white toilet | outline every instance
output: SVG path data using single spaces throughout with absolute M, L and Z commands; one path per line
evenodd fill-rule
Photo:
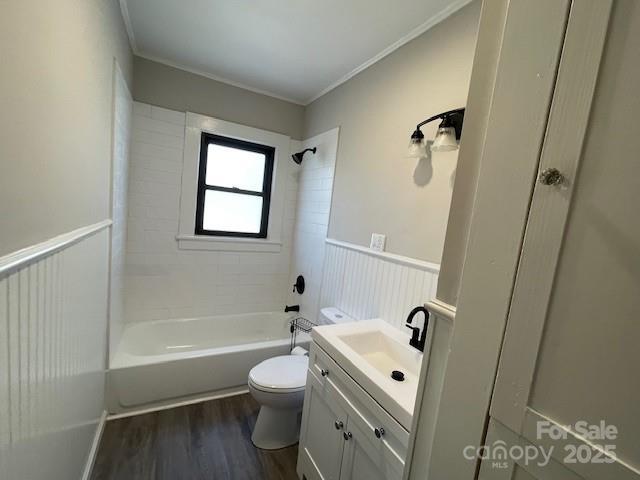
M 295 444 L 299 441 L 300 424 L 305 388 L 309 357 L 305 355 L 282 355 L 265 360 L 251 369 L 248 378 L 248 385 L 253 398 L 262 406 L 252 434 L 252 443 L 260 449 L 271 450 L 287 447 Z M 353 321 L 353 319 L 334 307 L 329 307 L 321 310 L 320 323 L 326 324 Z

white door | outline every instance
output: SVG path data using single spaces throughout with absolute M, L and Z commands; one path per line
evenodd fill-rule
M 364 432 L 349 416 L 349 421 L 343 433 L 345 443 L 341 469 L 340 480 L 400 480 L 402 477 L 402 470 L 398 471 L 394 469 L 392 463 L 386 461 L 385 457 L 384 446 L 382 442 L 371 443 L 370 434 Z
M 307 377 L 307 385 L 300 445 L 304 445 L 299 457 L 304 475 L 310 480 L 339 480 L 344 440 L 342 435 L 347 422 L 347 416 L 330 390 L 326 388 L 310 370 Z
M 539 177 L 534 191 L 490 411 L 490 418 L 479 479 L 615 480 L 640 480 L 640 375 L 640 130 L 638 126 L 640 71 L 640 3 L 633 0 L 575 0 L 572 5 L 547 130 L 540 160 Z

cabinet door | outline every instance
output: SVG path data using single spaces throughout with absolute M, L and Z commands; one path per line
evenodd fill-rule
M 513 478 L 524 470 L 523 478 L 552 480 L 585 479 L 640 480 L 640 418 L 638 414 L 640 348 L 640 223 L 638 219 L 638 193 L 640 189 L 639 135 L 637 129 L 614 128 L 601 135 L 614 118 L 616 125 L 637 124 L 639 68 L 628 68 L 637 58 L 640 35 L 640 10 L 619 8 L 618 2 L 601 0 L 594 2 L 572 2 L 554 94 L 540 160 L 538 181 L 535 185 L 507 321 L 497 377 L 491 405 L 486 444 L 489 453 L 482 462 L 479 478 L 486 480 Z M 532 453 L 515 457 L 511 449 L 522 445 L 533 446 Z M 547 461 L 532 458 L 534 452 L 550 456 Z M 512 455 L 499 457 L 497 444 Z
M 339 480 L 344 441 L 342 435 L 347 422 L 347 417 L 334 395 L 309 371 L 307 381 L 307 389 L 304 408 L 299 460 L 302 466 L 302 473 L 310 480 Z
M 376 445 L 371 442 L 367 434 L 349 417 L 349 421 L 343 434 L 345 442 L 340 475 L 340 480 L 400 480 L 402 477 L 402 471 L 398 471 L 391 463 L 385 460 L 385 456 L 380 443 Z

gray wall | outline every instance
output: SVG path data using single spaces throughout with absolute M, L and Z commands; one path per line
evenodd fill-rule
M 466 104 L 480 11 L 480 2 L 476 1 L 308 106 L 305 115 L 304 138 L 309 137 L 337 126 L 341 127 L 329 232 L 331 238 L 368 246 L 372 232 L 387 234 L 387 251 L 439 263 L 441 258 L 452 190 L 452 181 L 457 153 L 441 153 L 433 156 L 433 172 L 424 161 L 416 167 L 416 161 L 405 158 L 409 138 L 416 124 L 431 115 Z M 433 138 L 437 123 L 422 130 L 427 138 Z
M 111 145 L 113 57 L 117 58 L 129 83 L 132 77 L 132 59 L 117 0 L 21 0 L 21 2 L 0 2 L 0 53 L 2 73 L 0 79 L 0 251 L 2 255 L 109 217 Z
M 272 97 L 253 92 L 136 56 L 133 63 L 135 71 L 133 93 L 134 100 L 145 103 L 183 112 L 190 111 L 245 125 L 285 134 L 295 139 L 302 139 L 304 107 Z

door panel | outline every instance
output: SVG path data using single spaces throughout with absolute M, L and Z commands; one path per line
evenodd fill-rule
M 381 442 L 375 446 L 369 439 L 365 431 L 361 430 L 358 424 L 352 421 L 350 416 L 349 422 L 345 431 L 347 435 L 351 434 L 350 438 L 345 443 L 340 480 L 400 480 L 402 477 L 402 470 L 398 471 L 393 464 L 386 461 Z
M 637 409 L 640 396 L 640 377 L 637 372 L 640 361 L 640 226 L 638 207 L 640 203 L 640 140 L 637 127 L 637 110 L 640 106 L 637 90 L 640 80 L 637 47 L 640 43 L 640 4 L 623 0 L 614 4 L 610 33 L 605 51 L 580 167 L 573 191 L 571 211 L 564 234 L 564 246 L 558 262 L 544 327 L 529 404 L 533 409 L 566 425 L 583 419 L 594 425 L 604 418 L 607 424 L 617 426 L 619 434 L 613 443 L 619 458 L 640 470 L 640 416 Z
M 637 402 L 640 397 L 640 377 L 636 374 L 640 359 L 640 226 L 637 212 L 640 189 L 640 137 L 634 128 L 640 103 L 637 93 L 640 75 L 636 46 L 640 43 L 640 5 L 632 0 L 573 1 L 547 131 L 540 162 L 540 174 L 549 168 L 558 168 L 565 178 L 557 185 L 540 182 L 535 186 L 490 412 L 491 417 L 486 444 L 500 440 L 509 446 L 523 443 L 554 449 L 549 467 L 523 466 L 522 461 L 514 461 L 533 478 L 640 479 L 640 453 L 637 447 L 640 430 Z M 579 420 L 597 426 L 601 420 L 618 430 L 604 438 L 590 438 L 575 425 Z M 483 460 L 480 479 L 511 479 Z M 552 439 L 548 430 L 540 435 L 538 427 L 546 423 L 566 438 Z M 567 459 L 572 449 L 580 449 L 582 458 Z M 510 474 L 517 471 L 512 463 Z
M 316 474 L 323 480 L 337 480 L 340 476 L 340 471 L 343 446 L 342 429 L 337 429 L 335 423 L 340 422 L 346 426 L 347 422 L 347 416 L 337 401 L 322 385 L 310 371 L 307 380 L 307 391 L 305 401 L 306 415 L 303 415 L 303 440 L 304 450 L 301 455 L 306 463 L 312 462 L 311 467 L 316 470 Z

